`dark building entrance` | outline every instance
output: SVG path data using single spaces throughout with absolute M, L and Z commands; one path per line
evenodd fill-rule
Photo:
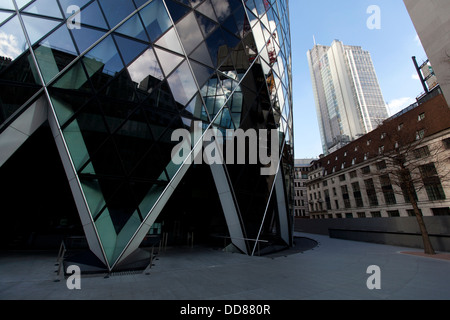
M 70 189 L 51 131 L 47 124 L 44 124 L 22 145 L 0 169 L 1 197 L 0 249 L 5 250 L 33 249 L 41 250 L 58 249 L 64 237 L 71 236 L 83 236 L 84 234 Z

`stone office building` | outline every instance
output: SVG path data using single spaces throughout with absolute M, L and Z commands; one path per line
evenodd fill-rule
M 405 192 L 394 183 L 395 176 L 386 168 L 386 156 L 395 149 L 413 146 L 415 150 L 409 150 L 411 159 L 416 161 L 421 177 L 420 181 L 422 188 L 416 185 L 418 205 L 424 216 L 433 216 L 450 215 L 450 189 L 449 185 L 450 157 L 450 111 L 439 87 L 429 95 L 398 114 L 386 120 L 378 128 L 331 154 L 313 162 L 307 185 L 310 219 L 359 218 L 394 217 L 405 217 L 414 215 L 411 205 Z

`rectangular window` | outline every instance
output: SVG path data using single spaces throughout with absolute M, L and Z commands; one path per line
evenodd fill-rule
M 407 211 L 406 209 L 408 216 L 413 217 L 415 216 L 415 213 L 413 209 L 408 209 Z M 423 210 L 419 209 L 420 214 L 422 215 L 422 211 Z
M 356 183 L 352 183 L 353 194 L 355 199 L 356 205 L 356 207 L 362 207 L 364 206 L 363 203 L 362 195 L 361 194 L 359 182 L 354 182 Z
M 357 177 L 357 173 L 355 169 L 353 172 L 352 170 L 349 174 L 351 179 L 356 178 Z
M 389 205 L 397 204 L 394 192 L 389 175 L 383 175 L 381 176 L 380 177 L 380 181 L 385 200 L 386 204 Z
M 349 198 L 348 188 L 345 184 L 344 186 L 341 186 L 342 195 L 344 202 L 345 209 L 346 208 L 351 208 L 350 197 Z
M 386 161 L 384 160 L 379 162 L 375 165 L 377 165 L 377 169 L 380 170 L 386 169 L 387 167 Z
M 366 191 L 369 201 L 370 206 L 377 206 L 379 205 L 377 197 L 377 195 L 374 184 L 373 179 L 368 179 L 364 181 L 365 183 Z
M 347 213 L 345 214 L 346 218 L 353 218 L 353 214 L 351 213 Z
M 371 172 L 370 167 L 371 166 L 368 166 L 361 168 L 361 170 L 363 174 L 367 174 Z
M 341 182 L 346 180 L 346 178 L 344 174 L 342 175 L 341 176 L 340 174 L 339 179 Z
M 381 218 L 381 212 L 379 211 L 374 211 L 376 212 L 371 212 L 372 219 L 373 218 Z
M 399 211 L 397 210 L 390 210 L 392 211 L 387 211 L 389 217 L 400 217 Z
M 430 163 L 419 167 L 424 185 L 429 199 L 430 201 L 445 200 L 446 196 L 436 169 L 434 163 Z
M 430 152 L 428 146 L 424 146 L 424 147 L 414 150 L 414 155 L 416 159 L 424 158 L 425 157 L 430 156 Z
M 366 218 L 366 216 L 365 212 L 357 212 L 358 219 L 359 218 Z
M 448 207 L 444 207 L 442 208 L 432 208 L 433 215 L 436 216 L 450 216 L 450 208 Z
M 332 210 L 331 205 L 331 199 L 329 194 L 329 190 L 327 189 L 325 190 L 324 191 L 325 200 L 326 204 L 327 210 Z
M 421 113 L 420 115 L 419 113 L 418 120 L 419 121 L 421 121 L 425 119 L 425 113 Z
M 443 140 L 444 147 L 447 149 L 450 149 L 450 138 L 447 138 Z
M 419 140 L 424 138 L 425 134 L 425 130 L 423 129 L 416 132 L 416 140 Z

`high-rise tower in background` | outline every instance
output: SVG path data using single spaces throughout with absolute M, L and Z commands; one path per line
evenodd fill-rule
M 381 91 L 370 54 L 358 46 L 348 46 L 339 41 L 335 40 L 331 46 L 315 45 L 307 54 L 311 75 L 324 154 L 331 153 L 351 141 L 375 129 L 388 115 L 387 109 Z
M 69 202 L 61 203 L 56 195 L 51 195 L 51 200 L 40 203 L 47 194 L 43 186 L 58 172 L 56 166 L 44 165 L 56 159 L 65 172 L 65 180 L 52 189 L 61 192 L 68 187 L 91 251 L 111 270 L 126 262 L 149 234 L 168 233 L 170 242 L 182 241 L 195 232 L 196 241 L 215 241 L 246 254 L 292 245 L 291 216 L 293 212 L 293 124 L 291 82 L 291 56 L 288 1 L 284 0 L 76 0 L 1 0 L 0 5 L 0 85 L 0 182 L 9 194 L 2 193 L 6 214 L 2 224 L 2 239 L 15 238 L 18 232 L 24 233 L 18 242 L 54 228 L 68 211 Z M 170 140 L 172 133 L 179 128 L 195 133 L 197 123 L 204 130 L 214 128 L 224 132 L 228 129 L 263 130 L 277 133 L 280 143 L 276 158 L 280 160 L 276 174 L 261 177 L 262 163 L 198 165 L 187 162 L 178 165 L 171 160 L 172 151 L 179 142 Z M 15 191 L 11 186 L 21 171 L 35 164 L 44 152 L 46 156 L 40 167 L 30 173 L 24 184 Z M 189 155 L 197 153 L 200 137 L 194 135 Z M 45 153 L 43 145 L 53 145 L 55 153 Z M 49 212 L 58 200 L 59 206 L 49 218 Z M 35 188 L 25 192 L 32 181 Z M 43 196 L 30 200 L 36 193 Z

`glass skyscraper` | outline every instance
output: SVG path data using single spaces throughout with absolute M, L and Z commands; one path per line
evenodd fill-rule
M 158 234 L 165 229 L 173 243 L 192 232 L 199 241 L 228 240 L 227 244 L 246 254 L 292 245 L 293 181 L 293 129 L 289 13 L 288 0 L 1 0 L 0 5 L 0 166 L 13 165 L 14 156 L 44 125 L 49 128 L 63 166 L 66 180 L 91 251 L 112 271 L 136 251 L 147 234 Z M 172 160 L 172 151 L 179 142 L 171 140 L 172 133 L 179 128 L 193 133 L 199 123 L 201 132 L 209 129 L 276 130 L 280 144 L 276 174 L 264 176 L 259 171 L 265 164 L 175 164 Z M 193 154 L 201 137 L 196 137 L 190 149 Z M 29 193 L 19 196 L 26 202 Z M 39 146 L 34 145 L 35 154 L 39 153 Z
M 388 117 L 387 109 L 381 91 L 370 54 L 358 46 L 348 46 L 339 41 L 335 40 L 331 46 L 315 45 L 307 54 L 310 69 L 323 148 L 324 154 L 331 153 L 347 143 L 373 130 L 384 120 Z

